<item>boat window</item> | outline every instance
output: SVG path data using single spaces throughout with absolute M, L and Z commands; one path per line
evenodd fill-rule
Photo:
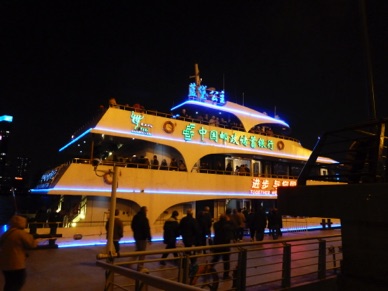
M 288 169 L 288 165 L 284 163 L 274 163 L 273 168 L 273 174 L 277 176 L 287 176 L 288 178 L 289 173 Z
M 252 167 L 253 175 L 254 177 L 258 177 L 261 176 L 262 171 L 261 166 L 261 162 L 259 161 L 253 161 L 252 163 Z

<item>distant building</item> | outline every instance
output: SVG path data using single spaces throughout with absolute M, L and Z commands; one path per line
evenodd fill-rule
M 9 164 L 8 149 L 9 138 L 12 126 L 13 117 L 8 115 L 0 116 L 0 195 L 8 191 L 12 184 L 11 168 Z

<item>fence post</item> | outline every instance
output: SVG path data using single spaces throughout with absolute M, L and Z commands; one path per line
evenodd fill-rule
M 111 270 L 107 270 L 109 269 L 105 270 L 105 282 L 104 291 L 109 291 L 113 290 L 114 286 L 114 272 Z M 112 257 L 108 257 L 106 261 L 107 263 L 114 264 L 114 260 Z
M 246 278 L 247 258 L 247 250 L 242 248 L 239 248 L 240 252 L 238 254 L 237 266 L 233 272 L 233 284 L 232 288 L 238 291 L 242 291 L 246 289 Z
M 318 265 L 318 279 L 324 279 L 326 276 L 326 241 L 324 240 L 320 240 L 319 243 Z
M 284 243 L 283 250 L 283 257 L 282 276 L 282 288 L 286 288 L 290 287 L 291 283 L 291 245 L 286 243 Z

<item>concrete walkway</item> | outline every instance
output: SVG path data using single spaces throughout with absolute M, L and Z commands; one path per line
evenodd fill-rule
M 105 276 L 105 271 L 96 265 L 96 255 L 100 253 L 105 253 L 106 248 L 105 245 L 88 246 L 70 247 L 52 249 L 44 249 L 30 250 L 27 262 L 27 270 L 28 272 L 26 284 L 23 289 L 25 291 L 42 291 L 65 290 L 70 291 L 74 290 L 97 291 L 104 290 Z M 305 232 L 296 232 L 284 233 L 283 238 L 310 237 L 321 235 L 340 234 L 340 229 L 333 230 L 321 230 Z M 122 252 L 127 252 L 134 251 L 134 245 L 131 243 L 121 245 Z M 148 249 L 164 249 L 165 245 L 160 242 L 155 242 Z M 0 286 L 3 286 L 4 282 L 3 277 L 0 275 Z M 267 234 L 264 240 L 273 241 Z M 246 236 L 244 240 L 250 240 Z

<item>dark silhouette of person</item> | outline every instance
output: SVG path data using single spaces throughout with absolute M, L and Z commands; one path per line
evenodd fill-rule
M 280 236 L 282 236 L 281 228 L 283 227 L 282 224 L 282 217 L 278 210 L 279 209 L 273 208 L 269 211 L 268 218 L 268 226 L 270 234 L 271 236 L 272 234 L 273 239 L 276 239 Z
M 160 165 L 160 170 L 168 170 L 168 165 L 166 159 L 163 159 Z
M 200 246 L 206 246 L 208 241 L 211 237 L 211 233 L 212 219 L 210 212 L 210 208 L 207 206 L 205 206 L 203 211 L 199 212 L 198 215 L 197 219 L 200 232 L 200 236 L 199 243 Z M 203 252 L 206 253 L 206 251 Z
M 264 239 L 264 235 L 265 229 L 267 226 L 267 216 L 263 207 L 261 205 L 257 210 L 254 215 L 253 222 L 253 226 L 255 230 L 256 228 L 256 233 L 255 237 L 257 241 L 261 241 Z
M 253 242 L 255 239 L 257 229 L 255 228 L 257 227 L 255 223 L 254 224 L 255 212 L 252 208 L 247 217 L 246 223 L 248 230 L 249 228 L 250 240 Z
M 234 237 L 234 227 L 228 216 L 224 214 L 222 214 L 217 222 L 213 223 L 214 235 L 214 245 L 229 244 Z M 230 247 L 222 247 L 214 249 L 214 255 L 211 262 L 213 266 L 222 258 L 224 271 L 223 274 L 223 279 L 230 279 L 229 273 L 230 269 Z
M 155 156 L 154 154 L 153 159 L 151 162 L 151 169 L 158 169 L 159 167 L 159 161 L 156 155 Z
M 177 218 L 178 216 L 178 212 L 174 210 L 170 218 L 165 221 L 163 228 L 163 240 L 166 245 L 166 249 L 172 249 L 176 248 L 176 242 L 177 236 L 178 238 L 180 234 L 179 231 L 179 223 Z M 168 258 L 166 257 L 170 254 L 166 253 L 162 255 L 162 259 Z M 166 261 L 160 261 L 161 266 L 162 265 L 166 265 Z M 174 257 L 177 259 L 178 255 L 177 253 L 173 253 Z
M 179 226 L 179 231 L 182 237 L 182 240 L 185 247 L 191 247 L 195 245 L 197 243 L 199 235 L 199 230 L 197 220 L 193 217 L 193 213 L 191 208 L 186 211 L 187 215 L 181 219 Z M 191 262 L 195 264 L 195 258 L 191 258 Z M 192 253 L 188 251 L 187 255 L 192 255 Z
M 120 246 L 119 242 L 123 236 L 123 229 L 124 231 L 123 223 L 119 217 L 118 218 L 119 212 L 119 211 L 117 208 L 115 211 L 114 225 L 113 236 L 113 244 L 116 252 L 119 257 L 120 253 Z M 106 237 L 108 240 L 109 227 L 109 223 L 110 219 L 107 220 L 105 227 L 107 232 Z
M 14 215 L 9 222 L 10 227 L 0 238 L 0 270 L 2 270 L 5 280 L 4 290 L 16 290 L 14 291 L 21 290 L 26 281 L 27 274 L 26 271 L 26 261 L 27 255 L 26 250 L 38 247 L 37 246 L 37 242 L 32 235 L 23 230 L 27 227 L 27 220 L 24 216 Z
M 178 163 L 176 159 L 174 158 L 172 158 L 170 163 L 169 170 L 172 170 L 177 171 L 178 169 Z
M 150 228 L 149 221 L 146 215 L 146 214 L 148 210 L 146 206 L 142 206 L 139 211 L 133 218 L 132 223 L 131 221 L 131 226 L 134 236 L 136 251 L 145 251 L 147 246 L 147 242 L 150 243 L 152 239 L 151 234 Z M 144 263 L 139 263 L 137 268 L 138 270 L 139 271 L 143 269 Z M 145 256 L 143 255 L 138 257 L 139 260 L 144 260 Z

